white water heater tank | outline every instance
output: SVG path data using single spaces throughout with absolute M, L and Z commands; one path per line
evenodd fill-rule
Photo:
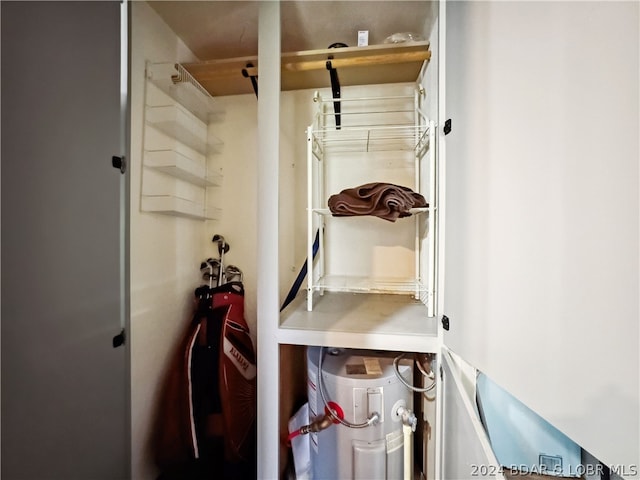
M 398 378 L 392 361 L 397 354 L 388 352 L 331 348 L 308 347 L 307 354 L 309 415 L 311 421 L 325 413 L 325 405 L 319 391 L 318 364 L 322 352 L 322 386 L 326 402 L 336 402 L 344 414 L 344 420 L 353 425 L 364 424 L 373 413 L 380 415 L 377 423 L 361 428 L 353 428 L 340 424 L 334 425 L 323 431 L 310 434 L 310 447 L 312 474 L 314 480 L 352 479 L 356 480 L 403 479 L 403 450 L 404 442 L 401 418 L 396 413 L 400 406 L 413 410 L 413 393 Z M 413 360 L 403 359 L 398 364 L 398 371 L 409 385 L 413 383 Z

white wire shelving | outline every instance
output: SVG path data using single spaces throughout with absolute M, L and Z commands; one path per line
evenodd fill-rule
M 317 91 L 312 100 L 317 106 L 313 124 L 307 128 L 307 220 L 308 239 L 307 254 L 307 294 L 306 311 L 313 312 L 315 302 L 322 302 L 326 291 L 341 294 L 387 294 L 404 295 L 424 303 L 427 315 L 433 315 L 434 285 L 434 255 L 435 179 L 434 122 L 425 117 L 420 108 L 422 91 L 417 90 L 406 95 L 350 98 L 322 98 Z M 408 187 L 426 198 L 429 206 L 409 209 L 411 221 L 400 220 L 391 227 L 385 222 L 374 224 L 334 216 L 326 203 L 328 198 L 347 186 L 347 182 L 359 181 L 363 184 L 375 179 Z M 320 233 L 317 259 L 313 261 L 313 242 L 318 229 Z

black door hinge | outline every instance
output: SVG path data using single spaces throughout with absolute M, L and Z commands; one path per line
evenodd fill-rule
M 444 126 L 443 131 L 445 135 L 448 135 L 451 131 L 452 127 L 452 123 L 451 119 L 447 119 L 444 124 Z
M 112 342 L 113 348 L 116 348 L 124 345 L 126 340 L 126 336 L 125 329 L 122 329 L 120 333 L 117 335 L 113 337 Z
M 445 315 L 443 315 L 441 320 L 443 329 L 449 331 L 450 326 L 450 322 L 448 317 Z
M 123 175 L 126 171 L 126 160 L 124 156 L 112 156 L 112 167 L 120 170 L 120 171 Z

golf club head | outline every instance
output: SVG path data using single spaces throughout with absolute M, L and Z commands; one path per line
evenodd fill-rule
M 220 275 L 220 260 L 218 259 L 210 258 L 206 261 L 213 274 L 213 277 L 216 278 Z
M 225 276 L 227 281 L 232 281 L 237 279 L 238 277 L 240 282 L 242 282 L 243 277 L 243 273 L 242 272 L 237 266 L 233 265 L 228 265 L 225 269 Z
M 223 235 L 215 234 L 212 239 L 212 242 L 218 244 L 218 250 L 219 254 L 227 253 L 229 250 L 229 245 L 226 241 Z
M 201 262 L 200 266 L 200 270 L 203 271 L 206 269 L 210 270 L 212 269 L 219 268 L 219 259 L 209 258 L 204 261 Z

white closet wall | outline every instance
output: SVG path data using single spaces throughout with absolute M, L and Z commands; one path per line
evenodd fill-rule
M 209 124 L 209 131 L 224 142 L 220 152 L 209 156 L 209 166 L 223 175 L 221 185 L 209 189 L 208 193 L 220 211 L 219 219 L 203 221 L 140 211 L 144 142 L 145 68 L 146 62 L 187 62 L 199 61 L 146 2 L 132 2 L 131 133 L 131 312 L 132 478 L 139 480 L 154 480 L 159 473 L 154 461 L 151 439 L 162 386 L 172 356 L 191 317 L 193 309 L 194 289 L 203 283 L 199 270 L 200 262 L 209 257 L 218 257 L 218 252 L 211 239 L 214 234 L 223 234 L 232 247 L 225 257 L 225 264 L 235 264 L 244 272 L 245 293 L 245 316 L 255 342 L 256 332 L 256 194 L 257 172 L 256 167 L 257 103 L 254 95 L 241 95 L 215 98 L 223 113 Z
M 450 316 L 452 324 L 444 343 L 605 462 L 634 461 L 637 450 L 638 400 L 638 90 L 638 4 L 450 2 L 453 38 L 447 47 L 455 81 L 448 94 L 445 118 L 453 118 L 453 131 L 446 139 L 448 236 L 439 243 L 447 255 L 445 292 L 441 282 L 438 314 Z M 145 2 L 132 2 L 131 137 L 131 272 L 132 478 L 144 480 L 157 478 L 149 441 L 159 394 L 168 361 L 191 314 L 193 290 L 201 281 L 198 266 L 203 259 L 217 255 L 210 240 L 214 233 L 224 234 L 232 247 L 225 259 L 243 269 L 246 290 L 245 315 L 255 341 L 257 337 L 257 271 L 269 291 L 267 312 L 261 311 L 259 428 L 265 472 L 278 471 L 275 423 L 286 421 L 288 398 L 273 399 L 286 383 L 287 356 L 275 351 L 290 346 L 279 344 L 272 282 L 283 299 L 306 257 L 306 126 L 311 122 L 313 90 L 282 92 L 279 98 L 279 143 L 269 124 L 267 144 L 278 144 L 277 152 L 258 150 L 257 101 L 253 94 L 218 98 L 225 115 L 209 127 L 225 143 L 217 165 L 225 178 L 213 194 L 221 211 L 219 220 L 205 222 L 139 212 L 144 124 L 144 63 L 198 60 Z M 278 217 L 276 234 L 255 215 L 261 211 L 257 189 L 261 161 L 278 167 Z M 436 28 L 430 40 L 433 54 L 424 84 L 431 99 L 437 94 L 441 58 Z M 258 232 L 269 237 L 269 248 L 263 250 Z M 264 260 L 275 254 L 272 239 L 278 246 L 278 263 Z M 266 34 L 262 47 L 273 47 L 273 38 Z M 603 431 L 630 441 L 610 441 Z M 429 102 L 429 115 L 435 117 L 437 103 Z M 269 219 L 275 212 L 269 194 Z M 370 90 L 357 86 L 356 96 Z
M 214 165 L 223 174 L 222 185 L 209 190 L 215 204 L 221 211 L 218 219 L 205 221 L 205 232 L 200 244 L 203 258 L 218 257 L 217 247 L 210 240 L 215 233 L 224 235 L 230 246 L 230 251 L 224 255 L 224 263 L 235 265 L 242 270 L 245 289 L 245 317 L 255 345 L 256 341 L 256 245 L 257 237 L 256 214 L 257 194 L 256 190 L 257 178 L 256 164 L 261 156 L 257 152 L 257 102 L 254 94 L 215 97 L 216 102 L 224 111 L 220 118 L 210 124 L 209 129 L 224 142 L 221 153 L 214 155 Z
M 203 254 L 201 246 L 205 233 L 205 222 L 140 212 L 140 192 L 142 176 L 142 159 L 144 135 L 145 62 L 187 61 L 195 59 L 192 54 L 159 17 L 145 2 L 131 2 L 132 13 L 131 90 L 131 151 L 130 156 L 131 194 L 130 231 L 131 299 L 130 340 L 131 354 L 132 478 L 141 480 L 157 478 L 157 472 L 153 461 L 150 441 L 155 412 L 168 361 L 189 318 L 192 305 L 193 290 L 199 281 L 199 266 Z

